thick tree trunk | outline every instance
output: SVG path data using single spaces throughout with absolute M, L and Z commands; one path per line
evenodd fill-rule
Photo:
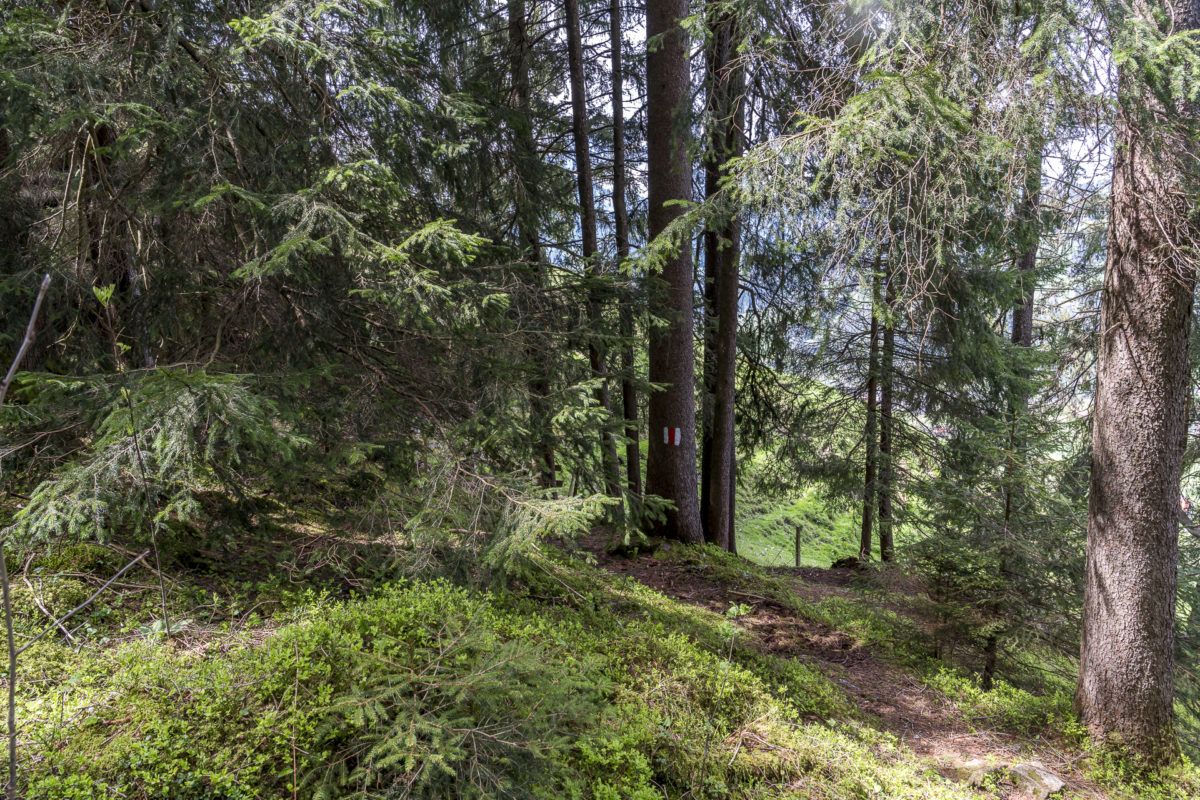
M 613 211 L 618 265 L 628 259 L 630 252 L 628 215 L 625 196 L 626 186 L 622 58 L 623 40 L 620 0 L 611 0 L 610 16 L 613 128 Z M 619 312 L 620 335 L 623 341 L 621 353 L 622 371 L 622 410 L 625 421 L 626 453 L 626 483 L 631 499 L 640 498 L 642 492 L 637 397 L 633 376 L 635 367 L 633 338 L 634 334 L 632 293 L 628 292 L 622 299 Z
M 711 397 L 711 413 L 706 415 L 703 477 L 705 481 L 702 500 L 705 540 L 731 552 L 734 548 L 733 504 L 735 491 L 735 387 L 737 326 L 738 322 L 740 226 L 736 217 L 729 217 L 717 228 L 706 231 L 705 254 L 706 301 L 706 305 L 705 344 L 705 398 Z M 706 195 L 711 198 L 719 192 L 723 166 L 742 154 L 743 103 L 743 73 L 736 56 L 738 33 L 736 16 L 723 10 L 710 23 L 712 40 L 708 55 L 709 109 L 711 130 L 706 161 Z
M 653 531 L 689 543 L 703 542 L 697 493 L 692 320 L 693 293 L 691 256 L 683 246 L 664 263 L 661 276 L 649 282 L 652 313 L 667 319 L 667 324 L 651 329 L 649 348 L 649 379 L 666 387 L 651 394 L 649 404 L 650 447 L 647 468 L 646 491 L 672 501 L 675 505 Z M 679 21 L 690 14 L 687 0 L 648 0 L 646 13 L 647 39 L 660 42 L 647 53 L 647 134 L 649 235 L 659 235 L 680 211 L 668 202 L 691 198 L 690 162 L 687 151 L 689 69 L 686 37 Z
M 1183 106 L 1181 118 L 1173 118 L 1141 77 L 1122 70 L 1118 76 L 1119 115 L 1117 119 L 1106 266 L 1101 309 L 1098 370 L 1093 429 L 1080 673 L 1074 704 L 1082 722 L 1101 741 L 1119 742 L 1155 764 L 1175 760 L 1179 754 L 1173 728 L 1173 656 L 1180 473 L 1185 440 L 1188 387 L 1188 338 L 1195 280 L 1193 248 L 1200 234 L 1190 204 L 1196 193 L 1192 162 L 1198 153 L 1190 134 L 1195 122 L 1195 108 Z M 1176 0 L 1161 19 L 1174 19 L 1175 32 L 1200 27 L 1200 1 Z M 1137 1 L 1131 11 L 1150 25 L 1157 24 L 1149 4 Z
M 865 561 L 870 558 L 873 540 L 875 501 L 875 475 L 878 443 L 877 424 L 879 341 L 878 320 L 879 306 L 882 300 L 880 284 L 881 280 L 877 263 L 872 279 L 872 296 L 867 386 L 866 417 L 864 436 L 866 452 L 864 474 L 864 495 L 860 536 L 859 559 Z
M 533 136 L 530 96 L 530 45 L 527 32 L 525 0 L 510 0 L 507 5 L 511 79 L 513 83 L 513 143 L 517 176 L 516 213 L 519 246 L 524 260 L 532 266 L 534 294 L 540 294 L 544 284 L 543 266 L 537 227 L 537 213 L 530 195 L 530 188 L 535 185 L 536 148 Z M 540 485 L 544 488 L 551 488 L 557 485 L 553 436 L 551 424 L 549 365 L 545 361 L 546 348 L 535 342 L 527 346 L 527 354 L 534 368 L 529 387 L 535 459 Z M 535 299 L 524 312 L 535 314 L 539 299 Z
M 879 519 L 878 524 L 881 562 L 892 562 L 894 553 L 892 504 L 895 474 L 893 448 L 893 399 L 895 340 L 895 274 L 889 264 L 885 274 L 885 314 L 881 363 L 880 370 L 880 393 L 879 420 L 880 432 L 878 474 Z
M 582 255 L 589 284 L 587 300 L 588 321 L 591 328 L 588 343 L 588 356 L 592 379 L 597 382 L 595 393 L 596 402 L 603 409 L 605 422 L 601 432 L 601 459 L 606 495 L 621 498 L 620 467 L 611 425 L 612 413 L 605 352 L 599 339 L 603 326 L 603 300 L 598 282 L 600 273 L 595 202 L 593 188 L 582 44 L 581 25 L 578 0 L 565 0 L 567 22 L 568 56 L 577 183 L 581 212 Z M 613 518 L 622 518 L 622 505 L 613 508 Z

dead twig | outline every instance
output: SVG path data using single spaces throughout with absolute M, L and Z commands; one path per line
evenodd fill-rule
M 33 600 L 38 609 L 50 619 L 62 632 L 73 645 L 75 641 L 70 631 L 65 628 L 43 604 L 36 591 L 32 585 L 24 575 L 22 575 L 22 580 L 30 592 Z
M 55 619 L 54 623 L 44 629 L 14 653 L 19 656 L 57 626 L 61 626 L 64 622 L 75 614 L 89 605 L 106 589 L 115 582 L 118 578 L 148 555 L 151 551 L 147 550 L 125 565 L 111 578 L 102 585 L 91 595 L 81 603 L 61 617 Z M 0 577 L 4 578 L 5 586 L 7 588 L 7 573 L 6 566 L 0 570 Z M 10 685 L 12 680 L 10 675 Z
M 10 385 L 25 354 L 34 337 L 34 330 L 41 305 L 50 283 L 50 275 L 46 274 L 43 279 L 21 344 L 0 387 L 0 406 L 2 406 Z

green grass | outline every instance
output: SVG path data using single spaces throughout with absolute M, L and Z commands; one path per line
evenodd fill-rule
M 830 509 L 815 491 L 808 491 L 787 504 L 751 495 L 744 500 L 739 498 L 737 526 L 737 544 L 739 553 L 754 562 L 767 566 L 794 566 L 796 527 L 801 531 L 801 565 L 827 567 L 835 560 L 858 553 L 859 519 L 855 513 Z

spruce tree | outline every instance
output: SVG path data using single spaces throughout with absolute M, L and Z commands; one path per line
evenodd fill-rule
M 662 523 L 653 523 L 652 529 L 668 537 L 691 543 L 703 542 L 697 492 L 693 344 L 693 317 L 692 258 L 685 244 L 664 259 L 661 274 L 649 280 L 650 312 L 663 320 L 651 328 L 649 347 L 649 381 L 661 385 L 649 398 L 649 453 L 645 492 L 665 498 L 673 504 Z M 688 149 L 690 80 L 686 36 L 682 23 L 689 13 L 688 0 L 651 0 L 647 4 L 647 148 L 649 231 L 651 238 L 663 232 L 680 212 L 678 202 L 691 200 L 691 166 Z
M 1174 729 L 1173 669 L 1179 485 L 1186 428 L 1188 385 L 1188 342 L 1196 277 L 1193 247 L 1200 233 L 1186 198 L 1194 196 L 1197 109 L 1190 97 L 1171 99 L 1148 68 L 1128 61 L 1119 69 L 1117 121 L 1092 444 L 1086 579 L 1076 708 L 1084 725 L 1100 740 L 1119 742 L 1153 763 L 1171 762 L 1179 755 Z M 1135 0 L 1129 7 L 1124 30 L 1153 31 L 1164 37 L 1200 28 L 1200 4 L 1194 0 L 1158 3 Z

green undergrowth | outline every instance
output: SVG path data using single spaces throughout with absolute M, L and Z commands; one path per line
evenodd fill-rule
M 1055 737 L 1074 747 L 1082 747 L 1087 743 L 1086 732 L 1073 715 L 1071 695 L 1059 689 L 1048 694 L 1036 694 L 998 679 L 989 691 L 982 691 L 978 682 L 956 671 L 944 667 L 926 674 L 927 686 L 939 692 L 955 704 L 960 712 L 978 729 L 1002 729 L 1018 733 L 1028 738 L 1037 738 L 1050 731 Z
M 809 601 L 795 595 L 786 576 L 714 549 L 674 547 L 656 557 L 739 593 L 726 615 L 682 602 L 551 547 L 520 581 L 472 587 L 441 580 L 381 580 L 346 598 L 333 587 L 285 592 L 276 576 L 262 576 L 256 592 L 209 601 L 208 606 L 245 605 L 235 613 L 193 612 L 196 621 L 170 640 L 146 628 L 153 592 L 106 607 L 94 624 L 109 632 L 71 643 L 51 636 L 22 656 L 19 710 L 24 780 L 29 800 L 244 800 L 250 798 L 633 798 L 924 798 L 930 800 L 979 797 L 964 784 L 945 778 L 856 709 L 838 686 L 842 671 L 763 649 L 738 621 L 753 603 L 771 599 L 917 677 L 977 725 L 1077 743 L 1065 697 L 1002 686 L 983 694 L 972 678 L 936 660 L 928 637 L 916 624 L 864 595 Z M 23 565 L 40 597 L 69 604 L 85 585 L 78 576 L 85 565 L 105 573 L 119 560 L 105 550 L 86 549 Z M 197 602 L 201 589 L 178 586 L 171 603 Z M 1181 799 L 1179 777 L 1147 796 Z M 36 609 L 26 609 L 25 629 L 36 629 Z M 1116 777 L 1120 766 L 1099 766 Z
M 30 798 L 179 798 L 489 797 L 646 798 L 671 797 L 955 798 L 970 795 L 927 769 L 907 762 L 894 740 L 862 720 L 834 683 L 809 664 L 760 652 L 731 618 L 677 602 L 632 580 L 617 578 L 560 554 L 518 589 L 466 589 L 441 581 L 399 581 L 344 602 L 321 594 L 238 629 L 135 638 L 75 649 L 58 638 L 35 646 L 22 665 L 22 749 Z M 710 559 L 713 573 L 733 568 L 728 559 L 706 550 L 688 557 Z
M 1165 769 L 1148 767 L 1136 756 L 1122 749 L 1114 747 L 1090 747 L 1087 767 L 1088 777 L 1101 786 L 1108 788 L 1114 796 L 1139 800 L 1192 800 L 1200 795 L 1200 769 L 1185 758 L 1182 762 Z

